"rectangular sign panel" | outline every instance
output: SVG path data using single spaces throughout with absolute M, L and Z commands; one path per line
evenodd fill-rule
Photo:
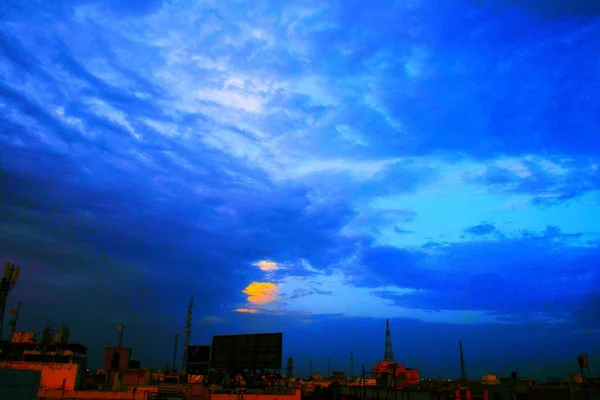
M 232 335 L 214 336 L 212 345 L 211 364 L 214 368 L 254 368 L 277 369 L 281 369 L 282 345 L 282 333 L 274 333 L 272 334 Z

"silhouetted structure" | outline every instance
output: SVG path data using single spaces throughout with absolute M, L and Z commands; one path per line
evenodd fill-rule
M 395 361 L 394 358 L 392 344 L 391 335 L 389 325 L 389 321 L 390 320 L 386 319 L 386 331 L 385 346 L 384 361 L 391 362 Z

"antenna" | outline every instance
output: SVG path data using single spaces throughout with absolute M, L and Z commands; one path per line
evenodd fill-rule
M 352 351 L 350 354 L 350 362 L 351 376 L 353 379 L 354 375 L 354 356 Z
M 119 325 L 118 327 L 119 335 L 118 344 L 118 348 L 122 348 L 123 334 L 125 326 L 123 325 Z
M 462 341 L 459 340 L 460 357 L 461 369 L 461 379 L 463 380 L 467 380 L 466 370 L 463 352 Z
M 389 321 L 390 320 L 386 319 L 386 333 L 385 346 L 384 361 L 393 362 L 394 360 L 393 350 L 392 346 L 391 333 L 390 335 Z
M 186 371 L 187 367 L 187 360 L 189 343 L 191 334 L 192 322 L 193 300 L 193 295 L 191 295 L 188 310 L 188 314 L 186 323 L 186 327 L 184 345 L 182 363 L 182 370 Z

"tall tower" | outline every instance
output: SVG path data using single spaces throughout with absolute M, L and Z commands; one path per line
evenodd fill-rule
M 395 362 L 394 358 L 392 345 L 391 334 L 390 335 L 389 321 L 390 320 L 386 319 L 386 333 L 385 346 L 384 361 Z
M 465 364 L 464 358 L 462 345 L 462 341 L 459 341 L 460 358 L 461 368 L 461 379 L 463 380 L 467 380 L 467 378 Z
M 192 321 L 193 299 L 193 295 L 191 295 L 188 310 L 188 314 L 187 318 L 185 335 L 182 362 L 182 370 L 185 371 L 187 367 L 187 363 L 188 349 L 191 333 Z

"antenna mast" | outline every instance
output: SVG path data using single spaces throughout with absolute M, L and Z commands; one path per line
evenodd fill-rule
M 193 295 L 191 295 L 188 310 L 188 314 L 187 318 L 185 336 L 183 353 L 182 366 L 182 370 L 185 371 L 187 367 L 187 362 L 188 348 L 191 334 L 192 322 L 193 300 Z

